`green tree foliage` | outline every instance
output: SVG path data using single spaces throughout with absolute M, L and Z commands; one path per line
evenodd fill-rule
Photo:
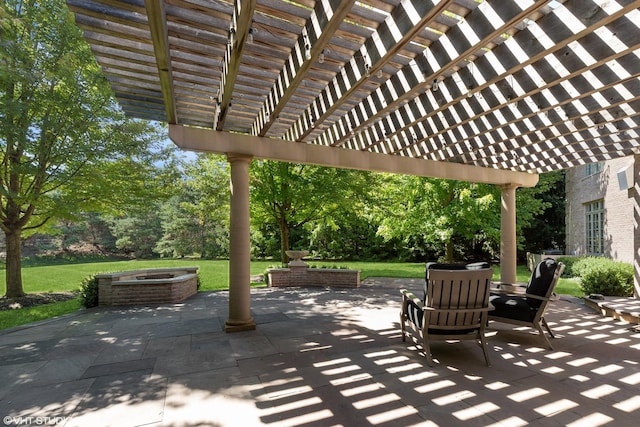
M 162 226 L 159 211 L 160 204 L 152 205 L 147 205 L 147 209 L 141 209 L 137 211 L 121 217 L 113 217 L 108 220 L 112 232 L 116 239 L 115 246 L 123 253 L 136 258 L 148 259 L 154 257 L 154 249 L 158 241 L 162 235 Z
M 115 253 L 116 249 L 115 243 L 115 239 L 109 228 L 109 226 L 102 216 L 95 212 L 77 214 L 73 220 L 63 218 L 56 221 L 55 225 L 51 228 L 49 232 L 56 240 L 57 245 L 56 249 L 59 249 L 66 253 L 74 252 L 74 248 L 82 247 L 85 251 L 88 250 L 105 255 Z
M 267 224 L 276 225 L 280 235 L 280 253 L 283 263 L 289 262 L 285 251 L 292 247 L 307 249 L 309 244 L 307 230 L 313 227 L 317 221 L 333 217 L 337 212 L 358 210 L 366 200 L 373 187 L 374 175 L 366 172 L 281 162 L 255 160 L 251 166 L 251 211 L 252 223 L 262 231 L 267 231 L 262 225 Z
M 387 211 L 382 210 L 380 233 L 387 238 L 395 237 L 401 239 L 407 249 L 428 258 L 441 256 L 450 261 L 459 258 L 491 258 L 499 256 L 501 208 L 501 190 L 498 186 L 411 176 L 390 176 L 389 183 L 384 187 L 387 194 Z M 549 246 L 564 241 L 564 203 L 563 174 L 541 174 L 539 184 L 532 188 L 519 188 L 516 192 L 516 230 L 518 249 L 529 249 L 528 236 L 541 229 L 546 231 L 538 236 L 536 241 L 546 241 Z
M 113 210 L 130 203 L 137 203 L 147 198 L 154 186 L 149 180 L 148 172 L 153 168 L 153 160 L 146 154 L 154 151 L 149 149 L 158 139 L 157 131 L 145 123 L 126 120 L 115 106 L 110 89 L 63 0 L 5 0 L 0 7 L 0 226 L 5 234 L 7 249 L 6 272 L 7 296 L 16 297 L 23 294 L 21 274 L 21 238 L 52 223 L 53 218 L 71 218 L 81 212 Z
M 387 241 L 378 234 L 378 223 L 372 215 L 367 214 L 369 206 L 361 210 L 351 209 L 338 211 L 331 217 L 326 217 L 318 220 L 310 231 L 309 246 L 315 255 L 325 259 L 360 260 L 382 260 L 405 259 L 409 256 L 402 251 L 398 252 L 395 240 Z
M 162 256 L 179 257 L 188 255 L 199 254 L 203 259 L 228 256 L 229 228 L 229 164 L 222 156 L 199 154 L 195 160 L 186 164 L 183 169 L 184 177 L 177 186 L 176 194 L 161 209 L 163 236 L 154 250 Z
M 484 248 L 486 252 L 494 247 L 496 239 L 499 235 L 500 220 L 499 203 L 495 190 L 492 186 L 440 179 L 411 176 L 392 176 L 386 188 L 389 201 L 387 213 L 383 211 L 380 233 L 387 238 L 397 238 L 402 240 L 406 246 L 427 256 L 432 253 L 442 256 L 450 262 L 457 256 L 455 252 L 456 241 L 472 242 L 476 241 L 489 246 Z
M 564 251 L 565 239 L 565 205 L 566 201 L 565 192 L 565 171 L 549 172 L 540 175 L 539 183 L 536 187 L 518 190 L 517 208 L 518 212 L 518 222 L 524 225 L 520 234 L 520 247 L 526 251 L 540 253 L 547 249 L 558 249 Z M 533 202 L 537 206 L 532 206 Z

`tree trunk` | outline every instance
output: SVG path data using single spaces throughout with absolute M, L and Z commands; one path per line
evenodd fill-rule
M 13 230 L 5 232 L 6 244 L 6 297 L 11 298 L 21 297 L 25 295 L 22 284 L 21 267 L 21 230 Z
M 289 229 L 288 224 L 286 220 L 280 220 L 279 223 L 281 239 L 281 257 L 283 265 L 287 265 L 289 261 L 289 258 L 286 253 L 289 249 Z
M 445 257 L 447 262 L 453 262 L 454 258 L 454 246 L 451 240 L 448 240 L 445 245 L 445 250 L 446 252 Z

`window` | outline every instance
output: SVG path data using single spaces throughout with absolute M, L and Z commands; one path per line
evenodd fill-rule
M 604 253 L 603 242 L 603 234 L 604 214 L 603 203 L 602 200 L 590 203 L 585 205 L 586 215 L 586 245 L 587 253 L 591 255 L 601 255 Z
M 585 165 L 585 176 L 589 176 L 598 173 L 602 171 L 604 163 L 602 162 L 598 162 L 596 163 L 592 163 Z

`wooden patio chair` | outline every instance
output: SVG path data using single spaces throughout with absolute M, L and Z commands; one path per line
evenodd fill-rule
M 553 339 L 555 337 L 544 317 L 545 311 L 548 304 L 552 299 L 554 290 L 565 267 L 564 264 L 551 258 L 546 258 L 537 264 L 523 293 L 514 293 L 492 290 L 490 300 L 494 308 L 489 314 L 489 320 L 517 325 L 530 327 L 536 329 L 548 348 L 552 350 L 552 346 L 542 329 L 542 325 Z
M 488 311 L 490 310 L 489 299 L 492 270 L 488 268 L 474 270 L 447 270 L 433 269 L 428 271 L 426 297 L 424 301 L 407 290 L 402 290 L 403 300 L 401 315 L 401 326 L 403 342 L 406 337 L 406 321 L 420 335 L 428 364 L 434 366 L 430 345 L 431 341 L 440 340 L 477 340 L 482 348 L 487 366 L 491 366 L 484 334 Z

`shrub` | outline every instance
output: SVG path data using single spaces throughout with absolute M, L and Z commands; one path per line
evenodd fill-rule
M 308 268 L 327 269 L 349 269 L 349 267 L 348 266 L 328 265 L 308 265 Z
M 268 287 L 269 285 L 269 277 L 268 270 L 266 270 L 263 274 L 263 281 Z
M 574 265 L 585 257 L 566 256 L 558 257 L 556 261 L 561 262 L 566 266 L 562 274 L 562 278 L 570 278 L 580 276 L 575 272 Z
M 95 275 L 91 275 L 82 280 L 80 288 L 80 299 L 81 303 L 85 308 L 89 308 L 98 306 L 99 301 L 98 280 Z
M 582 277 L 587 274 L 593 269 L 600 269 L 604 267 L 602 266 L 607 266 L 614 262 L 610 258 L 600 257 L 586 256 L 588 257 L 580 257 L 573 263 L 571 268 L 573 273 L 574 277 Z
M 610 296 L 616 296 L 629 297 L 633 295 L 633 265 L 601 257 L 587 257 L 581 259 L 573 265 L 573 270 L 581 279 L 581 287 L 585 294 L 590 294 L 595 293 Z

